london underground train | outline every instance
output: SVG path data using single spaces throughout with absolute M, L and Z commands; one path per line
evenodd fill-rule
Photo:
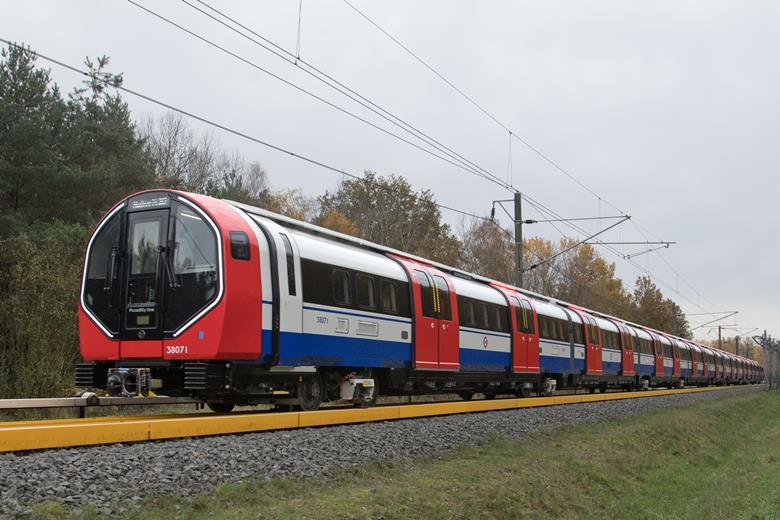
M 204 400 L 214 411 L 228 411 L 236 405 L 267 403 L 312 410 L 326 400 L 370 406 L 381 395 L 449 393 L 469 399 L 477 392 L 490 399 L 501 393 L 526 396 L 571 386 L 595 390 L 752 383 L 762 380 L 762 368 L 756 362 L 606 315 L 254 207 L 202 195 L 166 190 L 135 193 L 116 204 L 99 223 L 87 245 L 78 314 L 81 353 L 85 362 L 76 366 L 76 386 L 105 389 L 112 395 L 148 395 L 191 396 Z

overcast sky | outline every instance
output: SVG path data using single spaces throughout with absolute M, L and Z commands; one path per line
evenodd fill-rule
M 780 132 L 780 2 L 663 1 L 659 2 L 378 1 L 350 0 L 521 137 L 546 154 L 601 197 L 631 215 L 649 239 L 678 241 L 669 249 L 634 259 L 655 275 L 660 288 L 690 313 L 740 310 L 736 324 L 780 334 L 780 283 L 776 269 L 778 254 L 778 136 Z M 359 175 L 366 169 L 404 175 L 416 189 L 431 189 L 439 202 L 471 212 L 488 213 L 492 200 L 507 198 L 508 192 L 379 132 L 168 25 L 125 1 L 13 2 L 0 2 L 0 37 L 27 44 L 35 50 L 78 66 L 86 56 L 110 55 L 112 71 L 124 73 L 126 86 L 262 139 Z M 303 0 L 300 56 L 499 177 L 507 178 L 508 134 L 352 10 L 343 0 Z M 563 215 L 573 217 L 616 214 L 614 210 L 514 140 L 511 180 L 519 189 Z M 359 108 L 289 65 L 177 0 L 139 2 L 275 73 L 353 111 Z M 212 128 L 221 144 L 263 164 L 275 189 L 299 187 L 312 196 L 334 188 L 340 176 Z M 296 51 L 299 0 L 213 2 L 215 6 L 292 52 Z M 604 240 L 645 240 L 636 227 L 627 223 L 604 235 Z M 639 270 L 605 250 L 630 288 Z M 162 113 L 155 105 L 127 96 L 135 117 Z M 80 80 L 72 73 L 51 65 L 54 79 L 67 90 Z M 537 225 L 524 231 L 557 240 L 561 236 L 550 225 Z M 445 211 L 445 218 L 457 229 L 461 217 Z M 617 246 L 627 254 L 644 248 Z M 691 322 L 702 323 L 710 318 L 692 315 Z M 596 231 L 598 223 L 587 223 L 586 232 Z M 698 337 L 716 337 L 699 328 Z M 527 207 L 528 217 L 540 216 Z

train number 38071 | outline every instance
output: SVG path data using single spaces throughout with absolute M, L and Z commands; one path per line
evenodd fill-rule
M 187 354 L 188 352 L 188 348 L 187 346 L 179 345 L 170 345 L 166 346 L 166 354 Z

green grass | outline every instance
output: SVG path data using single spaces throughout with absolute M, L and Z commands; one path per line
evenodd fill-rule
M 780 392 L 760 392 L 666 409 L 618 420 L 538 434 L 521 442 L 494 437 L 478 447 L 461 449 L 434 460 L 368 466 L 321 479 L 283 479 L 223 485 L 216 492 L 187 499 L 164 497 L 145 502 L 130 518 L 149 520 L 168 518 L 382 518 L 386 519 L 429 518 L 685 518 L 780 518 Z M 65 513 L 58 504 L 45 503 L 37 509 L 40 518 L 57 518 Z M 97 516 L 90 510 L 81 517 L 90 518 Z

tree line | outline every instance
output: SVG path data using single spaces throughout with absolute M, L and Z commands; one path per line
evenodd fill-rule
M 89 234 L 105 211 L 119 199 L 137 190 L 159 187 L 187 190 L 255 205 L 506 282 L 514 280 L 513 245 L 510 232 L 483 218 L 464 221 L 457 230 L 446 223 L 431 191 L 414 189 L 403 177 L 367 171 L 362 179 L 344 179 L 331 191 L 312 197 L 297 189 L 273 190 L 262 166 L 222 147 L 211 134 L 198 134 L 177 114 L 135 120 L 126 102 L 109 85 L 121 85 L 123 76 L 107 72 L 108 57 L 85 61 L 92 78 L 64 95 L 47 70 L 38 66 L 33 53 L 13 46 L 0 52 L 0 302 L 0 398 L 65 395 L 72 380 L 72 368 L 79 360 L 76 313 L 84 250 Z M 679 307 L 646 277 L 638 277 L 630 290 L 615 274 L 615 264 L 608 261 L 586 243 L 528 272 L 526 288 L 689 338 L 688 322 Z M 555 243 L 533 236 L 524 241 L 526 266 L 566 249 L 574 238 Z

